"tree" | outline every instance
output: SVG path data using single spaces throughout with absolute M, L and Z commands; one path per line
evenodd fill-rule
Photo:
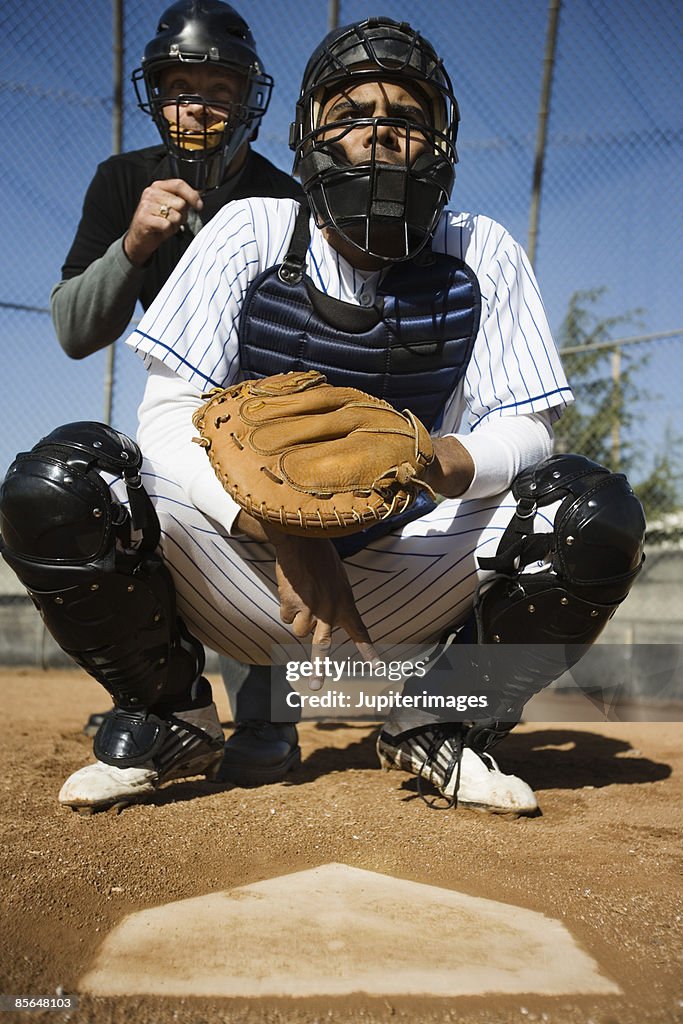
M 639 327 L 642 310 L 636 309 L 613 317 L 600 317 L 594 308 L 605 293 L 605 287 L 575 292 L 570 298 L 567 312 L 558 332 L 558 345 L 576 401 L 565 412 L 555 428 L 556 451 L 576 451 L 615 471 L 627 473 L 649 519 L 658 518 L 680 507 L 681 468 L 676 457 L 677 441 L 669 430 L 663 446 L 657 453 L 648 476 L 638 482 L 637 464 L 651 452 L 652 440 L 645 451 L 645 441 L 634 439 L 632 428 L 640 407 L 649 397 L 642 387 L 637 386 L 637 373 L 646 363 L 649 356 L 635 356 L 632 348 L 609 344 L 617 327 Z
M 663 448 L 655 456 L 653 468 L 648 476 L 634 487 L 643 505 L 648 525 L 648 537 L 649 541 L 680 538 L 683 533 L 683 525 L 678 517 L 674 517 L 670 514 L 681 507 L 680 492 L 683 478 L 680 462 L 673 453 L 680 449 L 680 437 L 675 439 L 670 428 L 666 433 Z
M 617 316 L 601 317 L 592 308 L 605 293 L 605 287 L 575 292 L 570 298 L 567 312 L 558 332 L 558 344 L 576 401 L 566 410 L 556 428 L 556 449 L 560 451 L 577 451 L 615 471 L 624 471 L 631 466 L 635 455 L 629 431 L 635 417 L 637 402 L 643 398 L 634 384 L 635 371 L 645 360 L 634 358 L 630 350 L 622 352 L 618 345 L 611 348 L 608 344 L 616 327 L 636 324 L 641 311 L 635 310 Z

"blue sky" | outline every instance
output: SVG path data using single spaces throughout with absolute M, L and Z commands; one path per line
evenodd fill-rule
M 561 17 L 537 265 L 537 273 L 552 327 L 559 326 L 570 294 L 578 288 L 607 287 L 600 311 L 607 315 L 642 306 L 644 329 L 659 332 L 681 327 L 680 232 L 682 208 L 680 178 L 681 13 L 677 3 L 595 0 L 565 0 Z M 84 192 L 97 164 L 111 151 L 111 9 L 108 0 L 4 0 L 0 55 L 0 82 L 8 124 L 0 171 L 4 195 L 0 293 L 2 303 L 45 307 L 74 233 Z M 525 245 L 547 11 L 546 0 L 484 0 L 473 6 L 446 0 L 390 0 L 376 8 L 358 0 L 340 0 L 342 24 L 375 12 L 410 21 L 434 43 L 450 72 L 461 107 L 460 162 L 451 206 L 486 213 L 501 221 Z M 0 447 L 1 473 L 18 448 L 27 447 L 52 426 L 70 419 L 102 418 L 103 355 L 75 364 L 59 350 L 48 316 L 0 308 L 6 371 Z M 286 135 L 306 59 L 328 28 L 325 0 L 234 2 L 254 31 L 262 58 L 277 85 L 256 147 L 286 171 L 292 166 Z M 154 125 L 136 108 L 129 77 L 164 5 L 147 0 L 126 0 L 125 148 L 156 143 Z M 115 425 L 132 432 L 145 374 L 135 357 L 118 344 Z M 662 399 L 641 423 L 655 440 L 676 408 L 660 358 L 649 372 Z M 28 425 L 20 410 L 37 377 L 44 385 L 37 413 Z M 680 343 L 669 350 L 680 371 Z

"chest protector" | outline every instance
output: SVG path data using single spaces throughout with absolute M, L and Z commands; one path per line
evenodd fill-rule
M 431 431 L 438 426 L 446 403 L 466 371 L 480 322 L 481 296 L 475 273 L 457 257 L 424 250 L 413 260 L 394 265 L 380 282 L 374 305 L 368 309 L 335 299 L 318 290 L 303 269 L 310 239 L 308 207 L 301 205 L 287 256 L 281 265 L 270 268 L 254 279 L 245 298 L 239 324 L 241 379 L 251 379 L 294 370 L 319 370 L 332 385 L 355 387 L 392 404 L 398 410 L 409 408 Z

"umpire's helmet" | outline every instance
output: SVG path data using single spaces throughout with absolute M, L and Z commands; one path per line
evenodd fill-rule
M 413 257 L 428 243 L 453 187 L 457 157 L 456 146 L 459 112 L 450 79 L 432 45 L 407 23 L 376 16 L 330 32 L 313 54 L 306 67 L 289 143 L 295 152 L 294 171 L 300 178 L 320 228 L 329 227 L 358 248 L 382 262 L 391 263 Z M 348 113 L 332 124 L 320 124 L 325 101 L 345 87 L 376 80 L 395 82 L 413 89 L 431 113 L 430 125 L 399 118 L 356 117 Z M 378 126 L 392 125 L 406 137 L 406 157 L 400 164 L 382 162 L 375 157 Z M 354 128 L 371 126 L 374 134 L 367 162 L 352 165 L 337 143 Z M 419 142 L 419 156 L 412 158 L 409 150 Z
M 154 119 L 170 157 L 174 172 L 200 191 L 219 186 L 225 170 L 242 144 L 255 136 L 269 102 L 273 80 L 265 71 L 256 51 L 256 44 L 247 23 L 231 6 L 218 0 L 177 0 L 161 15 L 154 38 L 146 45 L 140 66 L 132 74 L 139 106 Z M 238 74 L 244 79 L 244 88 L 239 102 L 212 101 L 210 96 L 184 95 L 164 99 L 161 89 L 161 72 L 180 64 L 190 67 L 205 64 Z M 225 120 L 210 128 L 188 134 L 180 131 L 177 107 L 192 102 L 225 112 Z M 164 106 L 168 112 L 169 103 L 176 103 L 176 117 L 172 121 L 164 114 Z

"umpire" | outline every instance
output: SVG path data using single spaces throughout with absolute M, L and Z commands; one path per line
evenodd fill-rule
M 264 71 L 250 28 L 236 10 L 219 0 L 179 0 L 162 13 L 156 31 L 132 77 L 141 109 L 155 121 L 163 144 L 112 156 L 100 164 L 85 196 L 81 220 L 62 269 L 62 279 L 51 291 L 51 309 L 59 344 L 70 357 L 80 360 L 112 344 L 122 335 L 133 316 L 138 299 L 147 310 L 200 229 L 229 201 L 257 196 L 300 198 L 303 192 L 297 182 L 251 148 L 270 99 L 274 79 Z M 223 774 L 227 781 L 247 785 L 279 781 L 301 758 L 295 730 L 292 725 L 274 725 L 268 721 L 270 674 L 223 657 L 220 661 L 238 727 L 226 746 Z M 105 716 L 94 714 L 84 730 L 93 736 Z M 239 678 L 245 679 L 237 695 L 232 693 Z

